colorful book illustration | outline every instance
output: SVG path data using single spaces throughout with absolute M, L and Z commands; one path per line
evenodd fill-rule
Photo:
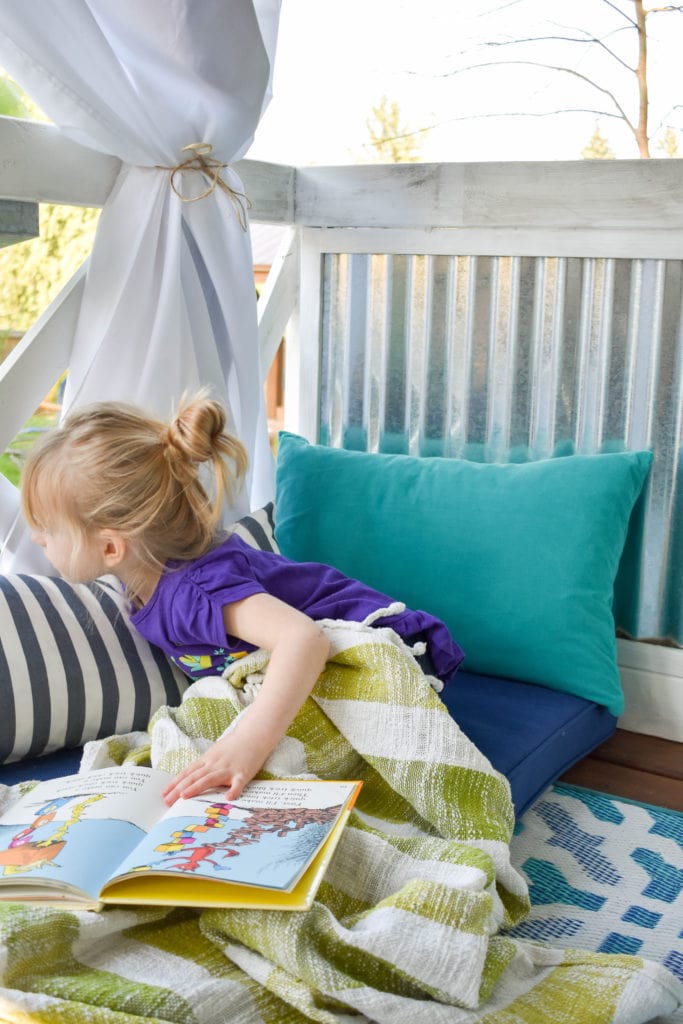
M 103 769 L 39 783 L 0 817 L 0 901 L 17 901 L 95 909 L 105 904 L 149 904 L 303 910 L 311 905 L 360 788 L 358 781 L 290 780 L 254 780 L 235 801 L 226 801 L 223 790 L 214 790 L 167 807 L 161 795 L 171 776 L 164 772 L 135 766 Z

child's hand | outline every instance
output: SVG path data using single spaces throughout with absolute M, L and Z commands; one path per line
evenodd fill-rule
M 171 781 L 162 795 L 169 806 L 179 797 L 193 797 L 204 791 L 226 786 L 226 799 L 237 799 L 245 786 L 257 773 L 282 737 L 312 689 L 325 663 L 329 650 L 329 642 L 319 625 L 292 607 L 268 594 L 258 593 L 223 607 L 223 615 L 226 634 L 239 637 L 247 642 L 270 651 L 270 658 L 263 682 L 258 693 L 245 716 L 228 735 L 221 737 L 208 751 Z
M 253 742 L 247 743 L 236 733 L 232 733 L 216 741 L 204 755 L 185 769 L 169 783 L 162 794 L 166 803 L 170 806 L 180 797 L 185 798 L 194 797 L 207 790 L 227 787 L 225 793 L 226 800 L 239 797 L 247 783 L 255 776 L 267 758 L 269 750 L 260 750 Z

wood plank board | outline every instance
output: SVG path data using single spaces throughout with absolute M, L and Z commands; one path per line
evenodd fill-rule
M 605 793 L 678 811 L 683 813 L 683 781 L 605 761 L 594 757 L 589 757 L 584 759 L 563 775 L 561 781 Z
M 643 735 L 624 730 L 617 730 L 614 735 L 594 751 L 592 756 L 599 760 L 605 761 L 677 780 L 683 780 L 683 744 L 652 736 Z

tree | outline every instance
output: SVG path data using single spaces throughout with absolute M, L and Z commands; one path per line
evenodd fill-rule
M 647 0 L 592 0 L 596 23 L 606 17 L 607 21 L 596 30 L 558 24 L 556 32 L 485 41 L 486 51 L 501 53 L 516 48 L 520 58 L 507 57 L 470 64 L 446 73 L 452 75 L 494 67 L 523 67 L 571 79 L 580 103 L 585 94 L 596 104 L 543 111 L 540 116 L 582 112 L 617 120 L 625 126 L 632 137 L 640 157 L 650 157 L 653 141 L 663 132 L 671 133 L 665 149 L 672 155 L 671 135 L 675 138 L 677 126 L 669 120 L 682 107 L 676 103 L 665 110 L 653 126 L 652 76 L 653 64 L 650 48 L 653 37 L 652 26 L 664 17 L 677 18 L 683 15 L 683 4 L 669 3 L 646 5 Z M 532 59 L 542 46 L 544 53 L 562 51 L 563 58 L 539 60 Z M 600 58 L 590 69 L 583 68 L 590 50 L 591 57 Z M 527 111 L 502 111 L 502 115 L 531 113 Z M 551 9 L 552 0 L 546 0 L 545 12 Z M 571 53 L 576 53 L 576 59 L 565 59 Z M 501 11 L 510 4 L 505 4 L 495 9 Z
M 420 158 L 419 147 L 415 139 L 416 132 L 411 132 L 401 124 L 401 116 L 398 103 L 383 96 L 378 105 L 372 108 L 372 117 L 366 122 L 370 135 L 370 146 L 374 149 L 373 157 L 376 162 L 398 163 L 407 162 L 418 162 Z
M 0 69 L 0 115 L 10 117 L 25 118 L 29 116 L 29 111 L 21 92 L 18 86 Z
M 90 253 L 100 210 L 41 203 L 39 213 L 39 237 L 0 250 L 0 330 L 22 333 L 28 329 Z
M 671 127 L 667 127 L 664 131 L 662 136 L 657 145 L 657 149 L 663 152 L 666 157 L 678 157 L 679 153 L 677 137 L 675 132 Z
M 597 123 L 589 143 L 581 152 L 583 159 L 614 159 L 615 155 L 613 151 L 608 144 L 608 140 L 601 134 L 599 126 Z

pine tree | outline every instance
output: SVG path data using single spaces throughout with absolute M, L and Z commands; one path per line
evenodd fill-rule
M 678 141 L 676 132 L 670 127 L 666 128 L 657 144 L 657 149 L 663 152 L 665 156 L 672 158 L 679 157 Z
M 376 162 L 394 163 L 419 162 L 420 158 L 419 147 L 415 140 L 415 133 L 410 132 L 401 122 L 401 116 L 398 103 L 383 96 L 378 105 L 372 108 L 372 117 L 366 122 L 370 135 L 370 144 L 374 150 L 373 157 Z
M 608 141 L 601 133 L 599 126 L 596 124 L 593 134 L 587 146 L 582 149 L 581 154 L 584 159 L 614 159 L 615 155 L 609 146 Z

